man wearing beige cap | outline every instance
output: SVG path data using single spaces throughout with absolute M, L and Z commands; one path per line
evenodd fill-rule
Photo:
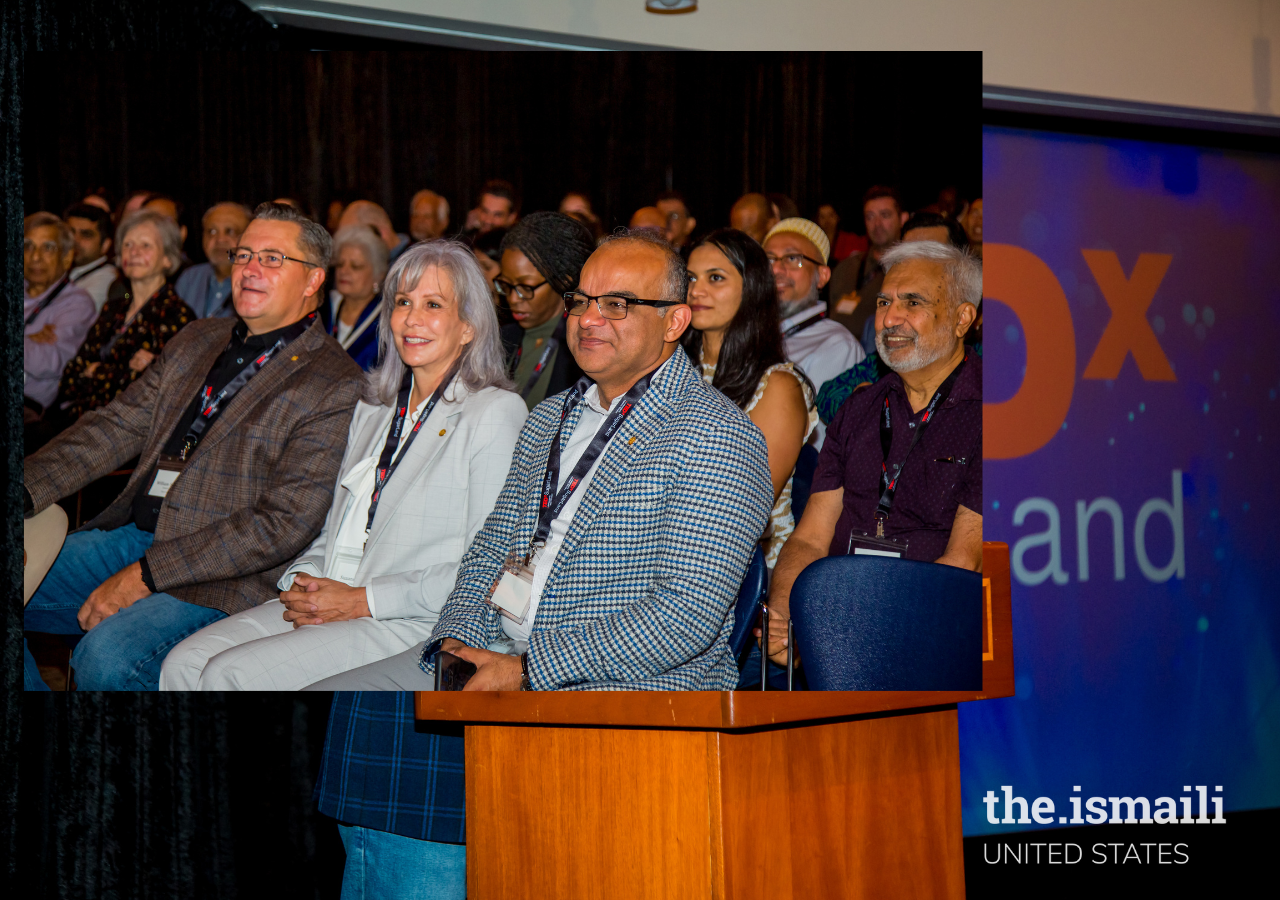
M 828 266 L 829 240 L 819 225 L 805 218 L 793 217 L 779 221 L 767 234 L 763 246 L 771 265 L 778 293 L 785 354 L 804 371 L 817 390 L 827 381 L 861 361 L 865 356 L 863 349 L 847 329 L 827 318 L 827 305 L 819 300 L 819 292 L 831 277 L 831 270 Z M 816 446 L 821 447 L 824 431 L 820 427 Z

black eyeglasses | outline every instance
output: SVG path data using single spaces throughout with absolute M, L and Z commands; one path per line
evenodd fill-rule
M 578 291 L 574 291 L 563 294 L 566 310 L 570 316 L 580 316 L 585 313 L 591 302 L 595 302 L 603 318 L 618 320 L 626 318 L 630 305 L 642 305 L 662 308 L 677 305 L 685 301 L 668 301 L 641 299 L 614 294 L 608 294 L 594 297 Z
M 515 293 L 521 300 L 528 301 L 532 299 L 536 290 L 549 283 L 545 281 L 535 285 L 529 285 L 514 283 L 501 278 L 494 278 L 493 283 L 499 296 L 509 299 L 511 294 Z
M 765 255 L 771 267 L 781 261 L 787 267 L 795 269 L 802 269 L 806 260 L 818 268 L 826 264 L 803 254 L 793 253 L 782 256 L 776 256 L 769 254 Z
M 258 251 L 252 251 L 245 248 L 235 248 L 227 252 L 232 264 L 236 266 L 247 265 L 252 258 L 257 257 L 261 266 L 268 268 L 277 268 L 282 267 L 285 261 L 294 261 L 306 266 L 319 268 L 318 264 L 287 256 L 277 251 L 270 250 Z

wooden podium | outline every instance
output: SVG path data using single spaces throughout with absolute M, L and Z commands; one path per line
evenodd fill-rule
M 729 900 L 824 900 L 837 897 L 914 898 L 964 897 L 957 703 L 1013 695 L 1008 545 L 984 543 L 983 691 L 975 692 L 430 693 L 416 694 L 417 719 L 466 723 L 467 880 L 469 900 L 497 898 L 725 898 Z

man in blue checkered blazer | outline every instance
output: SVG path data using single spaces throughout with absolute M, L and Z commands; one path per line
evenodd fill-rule
M 764 437 L 743 412 L 700 378 L 678 343 L 692 316 L 685 302 L 687 275 L 681 258 L 659 239 L 632 232 L 606 239 L 583 267 L 579 290 L 566 295 L 568 346 L 588 378 L 536 407 L 523 429 L 498 503 L 462 560 L 456 585 L 422 654 L 419 666 L 431 676 L 436 649 L 447 650 L 479 666 L 466 689 L 729 690 L 739 676 L 728 643 L 736 594 L 774 503 Z M 515 575 L 508 575 L 490 601 L 491 590 L 509 559 L 528 561 L 523 596 Z M 559 433 L 558 467 L 548 457 Z

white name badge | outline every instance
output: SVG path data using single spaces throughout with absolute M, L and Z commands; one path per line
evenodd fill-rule
M 148 491 L 148 495 L 160 498 L 164 498 L 181 473 L 172 469 L 158 468 L 156 472 L 155 477 Z
M 362 560 L 362 553 L 337 548 L 331 569 L 333 573 L 330 578 L 348 585 L 353 585 L 356 572 Z
M 900 558 L 902 554 L 900 552 L 896 552 L 885 550 L 880 550 L 861 547 L 854 548 L 854 555 L 869 555 Z
M 522 573 L 518 574 L 509 571 L 504 571 L 489 601 L 495 605 L 503 616 L 519 624 L 523 623 L 530 604 L 532 585 L 532 578 Z

